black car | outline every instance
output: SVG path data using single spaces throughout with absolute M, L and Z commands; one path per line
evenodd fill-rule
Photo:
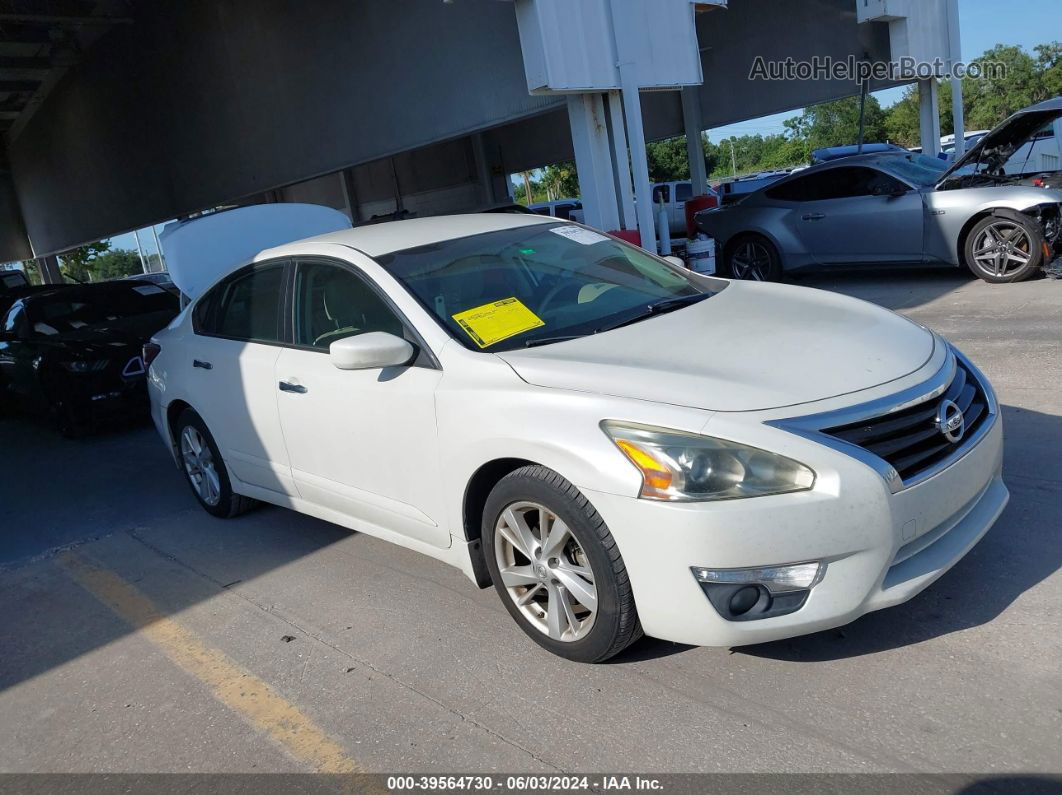
M 0 274 L 0 317 L 17 299 L 45 289 L 39 286 L 31 286 L 23 272 L 18 270 L 2 270 Z
M 63 434 L 75 434 L 90 427 L 97 420 L 116 411 L 140 411 L 147 407 L 142 347 L 152 334 L 166 326 L 179 312 L 177 297 L 156 285 L 145 282 L 120 282 L 52 287 L 17 299 L 0 319 L 0 400 L 49 414 Z

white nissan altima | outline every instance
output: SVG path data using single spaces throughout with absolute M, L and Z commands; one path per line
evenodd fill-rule
M 840 295 L 777 284 L 752 284 L 700 276 L 611 237 L 557 219 L 496 213 L 402 221 L 337 232 L 267 250 L 210 286 L 145 347 L 154 422 L 201 505 L 214 516 L 233 517 L 260 501 L 285 506 L 419 551 L 458 567 L 481 588 L 493 584 L 514 621 L 544 648 L 577 661 L 602 661 L 645 634 L 682 643 L 725 646 L 756 643 L 830 628 L 913 597 L 958 561 L 993 524 L 1009 498 L 1001 477 L 1002 427 L 993 390 L 978 369 L 939 336 L 892 312 Z

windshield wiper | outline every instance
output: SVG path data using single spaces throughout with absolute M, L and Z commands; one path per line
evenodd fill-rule
M 576 339 L 586 336 L 585 334 L 572 334 L 570 335 L 561 335 L 550 337 L 540 338 L 529 340 L 524 343 L 524 347 L 528 348 Z
M 712 293 L 706 292 L 660 300 L 648 305 L 638 314 L 616 323 L 595 329 L 591 334 L 596 334 L 608 331 L 640 321 L 649 317 L 666 313 L 693 304 L 710 297 Z M 581 338 L 590 334 L 571 334 L 569 335 L 560 335 L 529 340 L 524 343 L 524 347 L 528 348 Z
M 613 324 L 599 328 L 593 333 L 601 333 L 629 325 L 651 317 L 673 311 L 709 298 L 713 293 L 706 292 L 660 300 L 648 305 L 638 314 Z

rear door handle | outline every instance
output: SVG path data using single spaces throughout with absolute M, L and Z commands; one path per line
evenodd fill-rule
M 279 381 L 279 390 L 284 392 L 303 394 L 308 392 L 308 388 L 300 384 L 291 383 L 286 381 Z
M 212 369 L 212 363 L 196 359 L 193 359 L 193 367 L 208 370 Z
M 821 220 L 825 218 L 825 214 L 821 213 L 809 213 L 802 216 L 802 220 L 808 221 Z

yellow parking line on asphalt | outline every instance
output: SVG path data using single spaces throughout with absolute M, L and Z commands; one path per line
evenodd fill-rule
M 60 563 L 72 579 L 161 650 L 179 667 L 208 686 L 219 701 L 284 747 L 292 756 L 322 773 L 345 773 L 364 772 L 363 768 L 345 754 L 344 750 L 306 715 L 286 700 L 265 682 L 244 669 L 222 652 L 205 645 L 194 633 L 164 614 L 148 597 L 117 575 L 76 552 L 66 551 L 59 556 Z

